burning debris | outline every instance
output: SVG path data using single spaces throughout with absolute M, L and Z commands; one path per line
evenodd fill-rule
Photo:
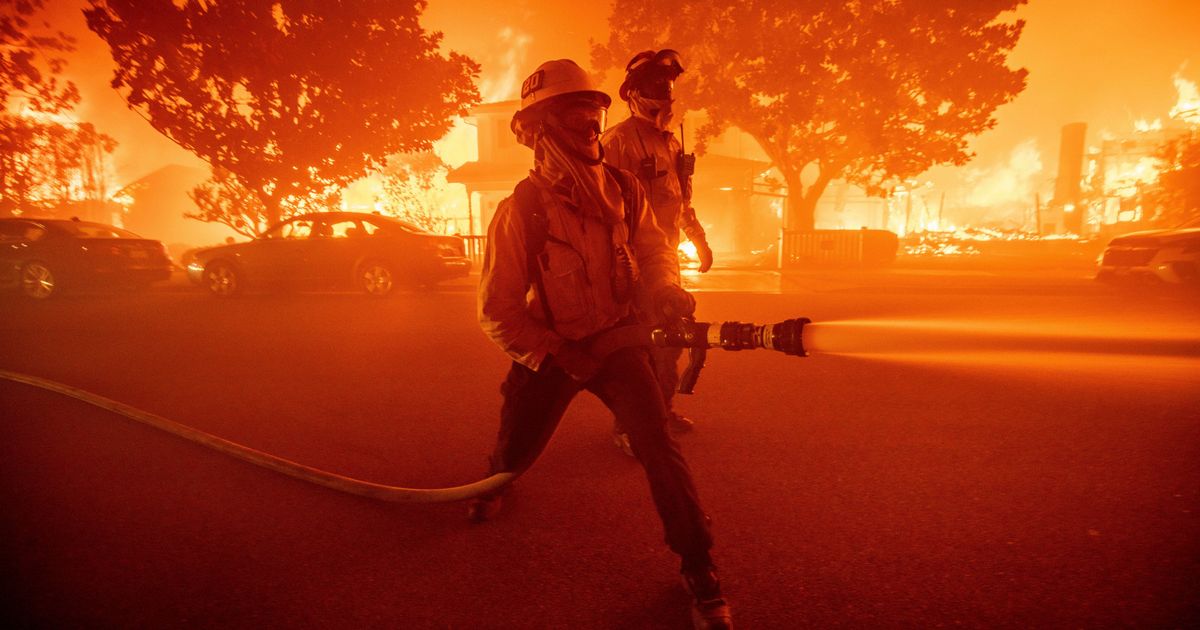
M 965 227 L 953 228 L 943 231 L 928 231 L 909 234 L 902 240 L 902 255 L 910 257 L 927 257 L 931 258 L 950 257 L 972 257 L 987 253 L 990 248 L 988 243 L 1041 242 L 1066 242 L 1089 243 L 1091 239 L 1073 234 L 1039 234 L 1027 231 L 986 228 Z

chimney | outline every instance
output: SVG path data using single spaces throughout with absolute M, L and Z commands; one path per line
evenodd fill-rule
M 1078 122 L 1062 126 L 1061 134 L 1059 162 L 1053 203 L 1062 211 L 1064 231 L 1081 234 L 1085 209 L 1081 201 L 1081 183 L 1084 158 L 1084 149 L 1087 123 Z

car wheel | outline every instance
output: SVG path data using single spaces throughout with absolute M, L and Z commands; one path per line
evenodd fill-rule
M 395 287 L 395 278 L 391 266 L 381 261 L 368 261 L 361 265 L 357 277 L 358 287 L 369 295 L 376 297 L 383 297 L 389 295 Z
M 204 280 L 204 285 L 213 295 L 223 298 L 234 297 L 242 291 L 242 280 L 240 275 L 234 267 L 226 262 L 216 261 L 206 266 L 203 276 Z
M 55 275 L 49 266 L 39 261 L 32 261 L 23 266 L 21 273 L 21 292 L 26 296 L 33 299 L 46 299 L 57 293 L 59 288 Z

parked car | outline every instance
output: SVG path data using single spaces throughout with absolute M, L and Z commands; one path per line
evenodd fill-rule
M 1106 247 L 1101 257 L 1096 279 L 1104 282 L 1135 281 L 1163 283 L 1200 285 L 1200 217 L 1175 228 L 1134 232 L 1113 238 Z
M 254 240 L 199 250 L 191 255 L 187 267 L 189 277 L 218 297 L 231 297 L 249 288 L 274 289 L 325 289 L 352 288 L 374 296 L 387 296 L 398 285 L 427 285 L 468 274 L 470 267 L 461 238 L 434 234 L 405 221 L 374 214 L 346 212 L 303 214 L 279 223 Z
M 0 289 L 16 289 L 29 298 L 45 299 L 58 294 L 65 289 L 117 284 L 139 287 L 170 278 L 172 263 L 162 243 L 110 225 L 85 221 L 13 218 L 0 218 Z

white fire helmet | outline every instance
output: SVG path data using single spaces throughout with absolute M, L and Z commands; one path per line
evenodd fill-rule
M 611 106 L 611 98 L 605 93 L 597 89 L 586 72 L 574 61 L 567 59 L 559 59 L 543 62 L 522 84 L 520 109 L 514 114 L 510 127 L 522 144 L 528 145 L 526 134 L 522 128 L 522 120 L 537 112 L 543 104 L 557 97 L 574 94 L 593 97 L 603 108 Z

